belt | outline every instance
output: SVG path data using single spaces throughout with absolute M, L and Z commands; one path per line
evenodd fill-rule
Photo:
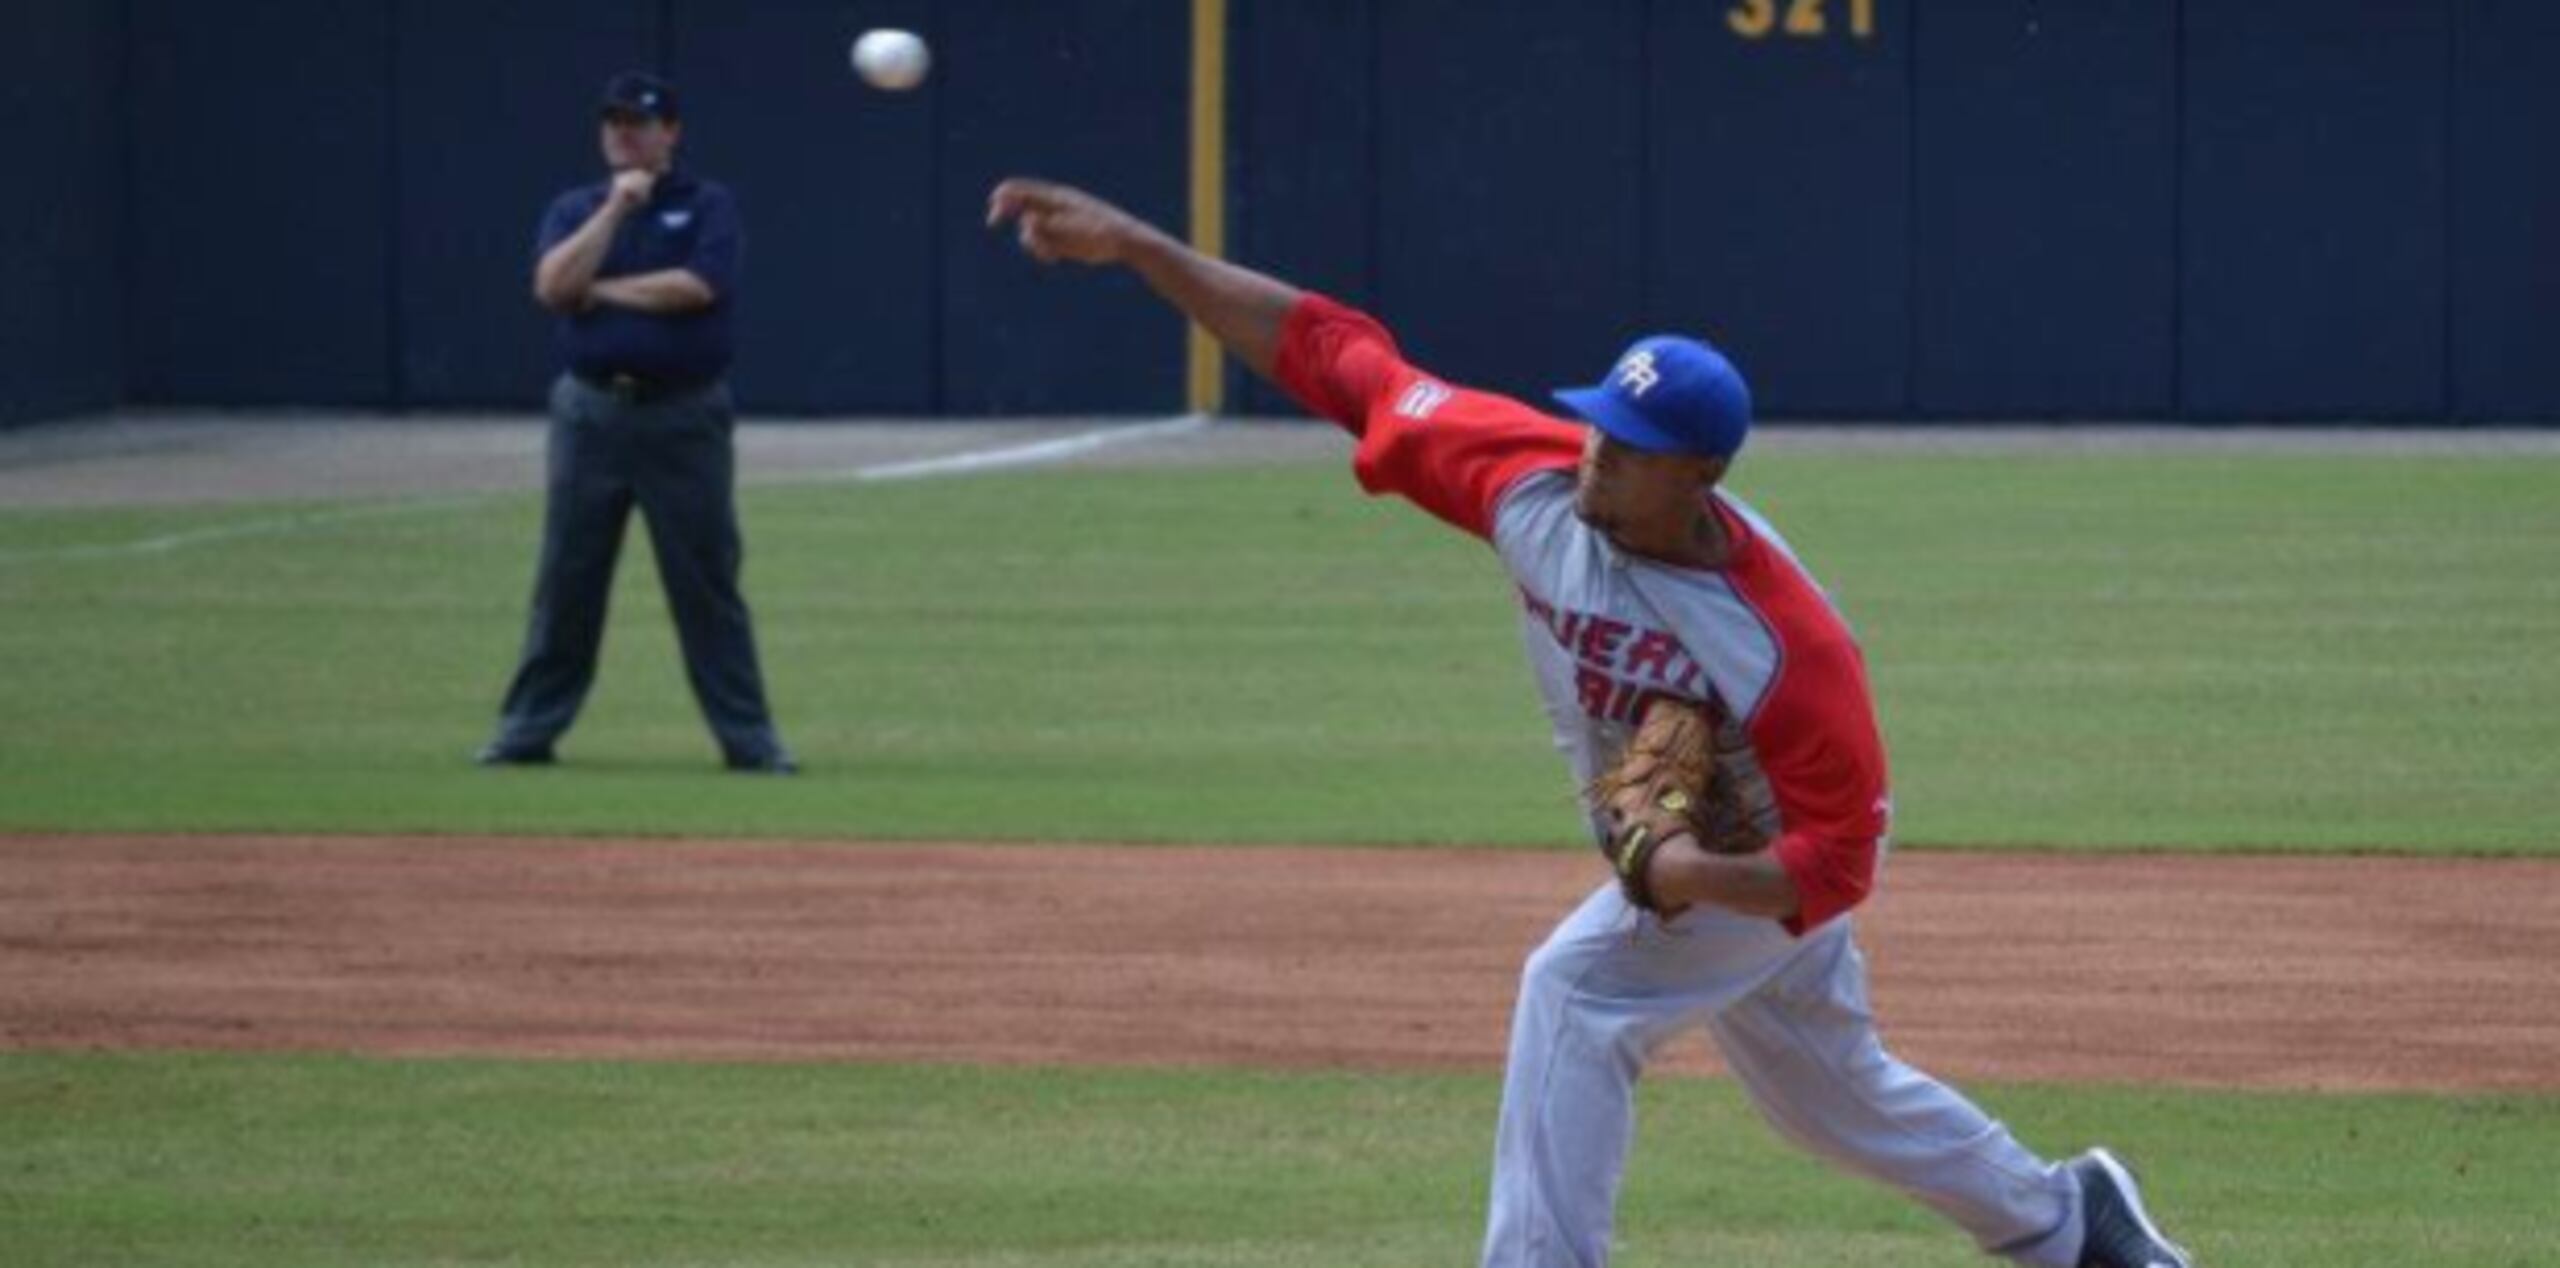
M 651 402 L 698 393 L 717 382 L 717 377 L 680 380 L 655 379 L 626 373 L 601 375 L 579 370 L 570 370 L 571 376 L 589 389 L 627 403 Z

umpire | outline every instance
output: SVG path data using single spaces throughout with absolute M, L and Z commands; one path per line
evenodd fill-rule
M 732 357 L 742 230 L 731 194 L 675 165 L 682 115 L 672 86 L 647 74 L 625 73 L 607 82 L 601 104 L 600 147 L 611 178 L 564 193 L 550 205 L 539 232 L 533 294 L 553 314 L 565 370 L 551 388 L 546 517 L 526 641 L 504 700 L 500 730 L 476 755 L 482 765 L 548 765 L 593 681 L 613 574 L 629 513 L 635 502 L 645 519 L 697 701 L 731 770 L 789 775 L 798 769 L 772 723 L 739 580 L 743 549 L 734 498 L 733 411 L 725 376 Z

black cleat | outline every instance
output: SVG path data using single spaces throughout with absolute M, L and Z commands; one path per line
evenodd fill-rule
M 2095 1148 L 2068 1163 L 2081 1188 L 2084 1238 L 2077 1268 L 2195 1268 L 2186 1251 L 2168 1240 L 2146 1213 L 2134 1175 L 2105 1148 Z
M 535 744 L 505 741 L 491 741 L 477 750 L 473 759 L 476 764 L 486 767 L 513 766 L 545 766 L 553 764 L 556 759 L 553 748 L 548 744 Z
M 795 758 L 787 749 L 777 748 L 756 753 L 736 753 L 725 756 L 725 765 L 731 772 L 787 776 L 799 774 L 800 768 Z

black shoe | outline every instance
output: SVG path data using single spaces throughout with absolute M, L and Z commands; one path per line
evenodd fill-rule
M 797 775 L 801 769 L 795 758 L 786 749 L 777 748 L 755 753 L 732 753 L 725 756 L 726 768 L 733 772 L 772 775 Z
M 481 747 L 474 755 L 474 763 L 485 767 L 508 766 L 545 766 L 553 764 L 556 760 L 553 748 L 548 744 L 535 744 L 500 740 L 491 742 Z
M 2081 1188 L 2084 1237 L 2078 1268 L 2194 1268 L 2188 1253 L 2168 1240 L 2146 1214 L 2133 1174 L 2105 1148 L 2092 1149 L 2069 1164 Z

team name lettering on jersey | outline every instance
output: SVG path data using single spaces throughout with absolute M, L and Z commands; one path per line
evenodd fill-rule
M 1642 627 L 1601 614 L 1562 610 L 1523 589 L 1520 596 L 1528 612 L 1575 661 L 1575 689 L 1578 702 L 1586 716 L 1632 724 L 1637 721 L 1646 705 L 1657 696 L 1701 698 L 1701 668 L 1674 635 L 1664 630 Z

